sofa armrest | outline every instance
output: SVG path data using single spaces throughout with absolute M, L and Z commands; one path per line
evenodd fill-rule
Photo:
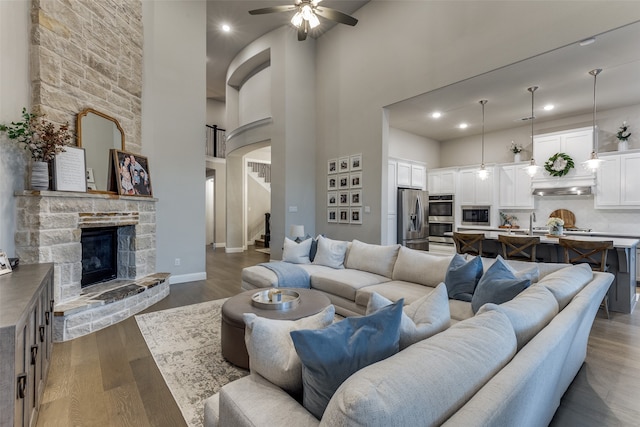
M 272 426 L 276 425 L 283 426 L 319 426 L 319 421 L 298 402 L 284 391 L 257 374 L 252 374 L 226 385 L 219 390 L 219 426 Z

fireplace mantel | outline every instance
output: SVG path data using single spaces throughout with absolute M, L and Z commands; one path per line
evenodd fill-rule
M 138 280 L 156 274 L 156 198 L 133 196 L 120 196 L 115 194 L 50 191 L 21 191 L 14 194 L 17 200 L 16 252 L 21 264 L 42 263 L 54 262 L 54 296 L 56 306 L 66 306 L 76 300 L 81 299 L 82 258 L 81 239 L 82 229 L 86 228 L 110 226 L 133 228 L 133 233 L 126 245 L 119 249 L 119 257 L 125 261 L 118 269 L 118 280 Z M 83 330 L 91 333 L 93 328 L 84 325 Z M 72 331 L 65 331 L 65 335 L 76 336 Z

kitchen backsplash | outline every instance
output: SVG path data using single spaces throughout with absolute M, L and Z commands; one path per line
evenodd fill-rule
M 635 233 L 640 236 L 640 210 L 612 210 L 594 209 L 594 196 L 547 196 L 545 197 L 535 197 L 535 209 L 536 219 L 533 226 L 545 226 L 550 213 L 557 209 L 567 209 L 575 213 L 576 227 L 590 229 L 597 232 Z M 524 228 L 528 227 L 530 210 L 523 211 L 513 210 L 502 210 L 500 211 L 514 215 L 518 218 L 518 224 Z

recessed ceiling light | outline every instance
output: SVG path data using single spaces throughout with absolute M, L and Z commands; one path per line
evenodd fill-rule
M 545 111 L 549 111 L 554 109 L 556 107 L 552 104 L 548 104 L 543 107 Z
M 230 25 L 226 24 L 222 24 L 221 29 L 225 32 L 230 32 L 231 30 L 231 29 Z
M 468 124 L 466 123 L 461 123 L 457 126 L 461 129 L 466 129 L 468 126 Z
M 595 42 L 596 39 L 593 37 L 589 38 L 588 38 L 581 41 L 579 43 L 580 46 L 586 46 L 591 44 Z
M 440 118 L 442 116 L 441 112 L 436 111 L 431 114 L 431 117 L 435 119 Z

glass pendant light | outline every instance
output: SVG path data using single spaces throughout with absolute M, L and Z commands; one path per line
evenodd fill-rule
M 531 93 L 531 114 L 530 118 L 531 124 L 531 132 L 532 154 L 531 159 L 529 165 L 525 167 L 527 174 L 531 177 L 535 176 L 540 168 L 535 162 L 534 153 L 534 145 L 535 147 L 534 138 L 534 92 L 540 87 L 536 86 L 533 86 L 526 89 Z
M 478 178 L 483 181 L 487 179 L 489 175 L 489 171 L 485 168 L 484 159 L 484 151 L 485 117 L 485 104 L 489 101 L 485 100 L 480 100 L 479 102 L 482 107 L 482 139 L 481 137 L 482 145 L 482 152 L 481 154 L 482 158 L 482 162 L 480 168 L 478 172 Z
M 598 137 L 596 127 L 596 89 L 597 77 L 602 71 L 602 69 L 594 69 L 588 72 L 594 77 L 593 92 L 593 116 L 592 129 L 593 147 L 590 158 L 582 164 L 588 169 L 592 171 L 598 169 L 603 160 L 599 159 L 597 154 L 598 144 Z

